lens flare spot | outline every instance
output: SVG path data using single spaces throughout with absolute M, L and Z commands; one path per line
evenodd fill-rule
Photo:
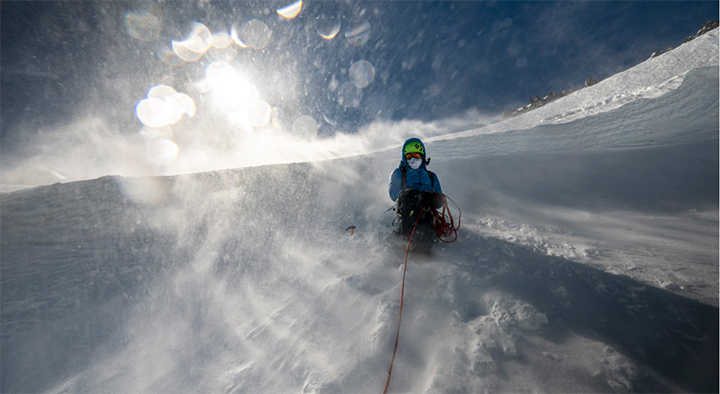
M 318 125 L 316 121 L 312 117 L 308 116 L 301 116 L 294 121 L 292 127 L 292 134 L 298 137 L 306 139 L 311 138 L 317 135 Z
M 180 59 L 184 62 L 194 62 L 200 59 L 205 53 L 197 52 L 191 50 L 187 42 L 183 41 L 172 41 L 172 49 L 174 54 Z
M 314 25 L 317 32 L 321 37 L 327 40 L 331 40 L 336 37 L 339 32 L 341 28 L 341 21 L 338 19 L 321 16 L 314 21 Z
M 303 4 L 302 0 L 298 0 L 298 1 L 276 10 L 278 14 L 282 17 L 286 19 L 292 19 L 298 16 L 302 10 Z
M 337 99 L 339 104 L 347 108 L 351 107 L 355 108 L 359 106 L 363 96 L 362 90 L 350 82 L 344 82 L 338 89 L 338 97 Z
M 324 121 L 328 124 L 332 126 L 334 126 L 338 123 L 337 122 L 329 117 L 325 114 L 323 116 Z
M 183 41 L 173 40 L 172 42 L 172 46 L 174 53 L 183 60 L 187 62 L 193 62 L 199 60 L 211 46 L 212 40 L 212 35 L 209 29 L 204 25 L 198 22 L 194 22 L 193 21 L 190 34 Z
M 169 96 L 174 96 L 178 92 L 173 88 L 166 85 L 156 85 L 148 90 L 147 94 L 147 98 L 156 98 L 163 99 Z
M 256 19 L 252 19 L 244 24 L 241 29 L 242 42 L 246 43 L 247 46 L 254 49 L 264 49 L 269 45 L 271 38 L 272 32 L 266 24 L 261 21 Z
M 212 60 L 230 62 L 237 56 L 237 50 L 233 44 L 232 46 L 233 40 L 230 34 L 223 32 L 213 34 L 211 41 L 211 46 L 208 51 L 208 55 Z
M 189 117 L 194 117 L 196 113 L 196 106 L 195 102 L 191 97 L 186 94 L 182 93 L 177 93 L 173 98 L 179 103 L 182 111 Z
M 124 20 L 128 34 L 133 38 L 143 42 L 152 41 L 159 38 L 162 24 L 159 17 L 149 10 L 145 9 L 142 10 L 130 11 L 126 13 Z
M 211 47 L 221 49 L 228 47 L 232 44 L 232 39 L 229 33 L 224 32 L 220 32 L 212 35 L 211 40 Z
M 365 60 L 361 60 L 356 62 L 350 67 L 349 74 L 351 81 L 356 87 L 360 88 L 364 88 L 368 86 L 373 82 L 375 75 L 375 70 L 371 63 Z
M 158 46 L 156 49 L 156 54 L 159 59 L 164 63 L 173 67 L 178 67 L 184 65 L 185 61 L 176 54 L 174 50 L 164 46 Z
M 139 101 L 136 107 L 136 117 L 145 125 L 156 128 L 167 126 L 170 122 L 172 115 L 168 110 L 163 100 L 154 98 L 150 98 Z
M 206 69 L 206 74 L 205 85 L 208 93 L 210 93 L 215 106 L 220 110 L 227 113 L 239 110 L 246 109 L 248 105 L 252 103 L 260 97 L 256 87 L 230 65 L 224 62 L 213 62 Z
M 284 129 L 285 127 L 285 123 L 282 118 L 282 112 L 281 108 L 277 107 L 273 107 L 272 109 L 271 120 L 271 124 L 274 128 L 279 129 Z
M 365 44 L 369 41 L 371 30 L 371 26 L 369 22 L 364 20 L 353 25 L 345 31 L 345 36 L 349 43 L 354 46 L 361 46 Z
M 158 85 L 148 89 L 147 98 L 139 101 L 136 107 L 136 116 L 144 125 L 155 128 L 160 128 L 177 123 L 184 115 L 191 117 L 195 115 L 196 106 L 193 99 L 184 93 L 179 93 L 171 87 L 166 85 Z
M 232 26 L 231 31 L 231 37 L 234 43 L 235 42 L 239 47 L 243 48 L 247 48 L 249 47 L 243 40 L 241 36 L 241 34 L 236 26 Z
M 212 34 L 207 26 L 201 23 L 197 22 L 193 22 L 191 26 L 191 31 L 188 37 L 189 41 L 189 48 L 194 51 L 199 52 L 204 52 L 208 50 L 211 45 L 212 41 Z

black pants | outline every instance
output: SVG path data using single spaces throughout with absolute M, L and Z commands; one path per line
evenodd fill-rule
M 428 253 L 436 239 L 433 227 L 432 207 L 436 206 L 436 199 L 434 193 L 406 189 L 401 192 L 398 198 L 396 208 L 397 219 L 395 233 L 409 239 L 412 233 L 411 249 Z M 413 234 L 413 228 L 415 228 L 415 233 Z

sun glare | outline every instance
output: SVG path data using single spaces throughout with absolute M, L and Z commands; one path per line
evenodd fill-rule
M 213 62 L 206 69 L 205 87 L 207 92 L 210 96 L 215 108 L 223 112 L 228 113 L 247 108 L 251 105 L 260 97 L 257 88 L 244 76 L 227 63 L 223 62 Z
M 260 94 L 254 84 L 244 75 L 225 62 L 213 62 L 206 69 L 206 77 L 203 83 L 203 92 L 208 95 L 213 106 L 218 111 L 226 114 L 230 123 L 248 128 L 265 126 L 271 119 L 271 106 L 265 101 L 260 99 Z
M 160 84 L 149 89 L 146 97 L 136 103 L 135 112 L 137 118 L 143 125 L 140 135 L 145 145 L 145 154 L 152 164 L 162 166 L 177 165 L 177 157 L 189 155 L 191 145 L 188 130 L 198 127 L 206 121 L 204 111 L 213 112 L 211 122 L 224 117 L 235 138 L 249 138 L 258 143 L 264 142 L 255 138 L 262 134 L 282 135 L 292 141 L 314 141 L 323 127 L 337 127 L 337 115 L 332 118 L 321 115 L 301 111 L 292 104 L 289 108 L 267 101 L 253 79 L 243 72 L 250 59 L 256 63 L 263 61 L 283 47 L 284 55 L 291 59 L 294 52 L 286 47 L 296 33 L 292 26 L 310 23 L 305 30 L 309 31 L 315 45 L 335 39 L 342 29 L 344 17 L 334 11 L 334 7 L 323 7 L 323 12 L 314 17 L 300 18 L 307 3 L 302 0 L 285 0 L 284 6 L 264 9 L 262 15 L 254 14 L 234 22 L 225 29 L 217 23 L 211 23 L 212 29 L 199 21 L 192 21 L 186 26 L 187 34 L 158 45 L 154 53 L 166 64 L 177 67 L 197 62 L 195 67 L 204 62 L 204 76 L 191 82 L 191 95 L 178 92 L 171 86 Z M 372 84 L 376 77 L 376 67 L 367 60 L 359 59 L 346 68 L 330 73 L 329 98 L 334 99 L 332 104 L 344 112 L 359 107 L 363 99 L 363 90 Z M 125 26 L 129 36 L 139 41 L 159 40 L 160 33 L 164 28 L 162 16 L 157 8 L 130 10 L 125 15 Z M 357 47 L 367 44 L 372 32 L 372 28 L 363 11 L 344 26 L 346 44 Z M 276 58 L 259 69 L 264 74 L 283 74 L 279 84 L 285 88 L 284 96 L 296 96 L 297 82 L 285 77 L 293 73 L 292 69 L 276 70 L 285 60 Z M 197 112 L 199 116 L 193 123 L 174 129 L 183 119 L 195 117 Z M 324 67 L 319 59 L 316 67 Z

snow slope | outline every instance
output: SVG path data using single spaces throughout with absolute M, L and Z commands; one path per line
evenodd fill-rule
M 717 30 L 614 77 L 523 116 L 481 129 L 429 138 L 427 148 L 445 191 L 463 209 L 460 239 L 454 244 L 437 246 L 429 262 L 410 257 L 399 348 L 390 385 L 390 392 L 621 392 L 718 392 L 718 37 Z M 399 159 L 396 148 L 352 158 L 247 168 L 168 177 L 128 178 L 113 176 L 18 191 L 1 195 L 1 392 L 380 392 L 386 380 L 396 328 L 401 282 L 402 248 L 388 239 L 392 217 L 385 181 Z M 344 230 L 350 225 L 358 226 L 353 236 Z

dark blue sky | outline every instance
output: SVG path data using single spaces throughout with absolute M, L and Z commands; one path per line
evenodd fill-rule
M 81 116 L 102 116 L 122 133 L 136 133 L 141 125 L 134 114 L 135 104 L 145 97 L 148 88 L 163 83 L 190 94 L 201 108 L 204 98 L 189 87 L 204 77 L 208 57 L 176 67 L 162 62 L 158 54 L 174 40 L 185 39 L 194 21 L 205 24 L 211 32 L 228 31 L 254 18 L 264 23 L 274 34 L 265 49 L 241 49 L 230 63 L 244 73 L 257 87 L 261 97 L 290 119 L 304 114 L 318 120 L 321 136 L 340 131 L 351 132 L 375 120 L 419 119 L 424 121 L 452 117 L 473 109 L 486 114 L 496 114 L 528 103 L 531 97 L 582 85 L 587 78 L 603 79 L 646 60 L 655 51 L 679 45 L 709 20 L 718 18 L 718 1 L 577 1 L 357 2 L 306 1 L 300 15 L 290 20 L 281 19 L 275 10 L 290 2 L 227 2 L 167 1 L 150 7 L 148 2 L 30 1 L 4 1 L 1 6 L 1 140 L 3 155 L 19 152 L 41 128 L 44 132 Z M 374 67 L 374 78 L 352 106 L 338 100 L 343 83 L 350 79 L 350 66 L 363 59 Z M 141 39 L 130 35 L 127 22 L 128 11 L 149 10 L 162 23 Z M 317 35 L 315 21 L 335 18 L 343 23 L 339 34 L 329 41 Z

